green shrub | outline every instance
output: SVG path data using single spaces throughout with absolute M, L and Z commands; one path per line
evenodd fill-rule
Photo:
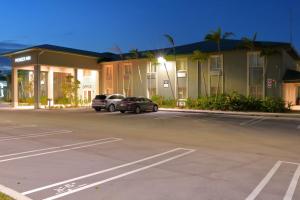
M 40 99 L 41 106 L 42 105 L 48 105 L 48 97 L 46 96 L 42 96 Z
M 157 105 L 161 106 L 163 103 L 163 99 L 165 99 L 161 96 L 155 95 L 151 97 L 151 100 L 157 104 Z
M 177 101 L 172 99 L 167 99 L 165 100 L 166 99 L 162 100 L 162 106 L 168 108 L 172 108 L 176 107 Z
M 162 96 L 154 95 L 156 96 L 152 96 L 151 100 L 157 104 L 162 107 L 168 108 L 172 108 L 176 107 L 176 102 L 178 101 L 171 99 L 166 99 Z
M 261 99 L 249 96 L 245 96 L 234 92 L 230 94 L 224 94 L 216 96 L 200 97 L 196 99 L 188 98 L 186 104 L 187 108 L 192 109 L 213 110 L 236 111 L 249 111 L 270 112 L 284 112 L 290 109 L 289 107 L 286 108 L 284 100 L 277 98 L 268 97 L 264 99 Z
M 65 97 L 60 97 L 62 98 L 56 98 L 54 101 L 55 104 L 62 104 L 63 105 L 70 104 L 70 100 L 69 99 Z

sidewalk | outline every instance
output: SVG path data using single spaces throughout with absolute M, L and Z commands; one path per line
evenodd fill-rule
M 281 117 L 288 118 L 299 119 L 300 121 L 300 113 L 292 113 L 294 112 L 286 113 L 276 113 L 258 112 L 248 112 L 230 111 L 224 111 L 206 110 L 194 110 L 190 109 L 170 108 L 161 108 L 158 110 L 162 111 L 173 112 L 195 113 L 199 113 L 218 114 L 236 115 L 245 116 L 254 116 L 273 117 Z

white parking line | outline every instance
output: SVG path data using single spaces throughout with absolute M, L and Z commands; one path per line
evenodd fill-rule
M 270 171 L 268 173 L 259 184 L 246 199 L 247 200 L 255 200 L 256 198 L 261 192 L 264 188 L 270 181 L 279 168 L 284 162 L 284 164 L 288 164 L 297 165 L 298 166 L 295 172 L 288 188 L 283 199 L 284 200 L 292 200 L 293 198 L 294 193 L 300 177 L 300 163 L 291 162 L 283 161 L 277 161 Z
M 38 133 L 31 134 L 27 134 L 21 135 L 14 137 L 15 136 L 5 137 L 0 137 L 0 142 L 12 140 L 18 140 L 26 138 L 44 137 L 45 137 L 45 136 L 61 134 L 72 133 L 72 131 L 68 130 L 58 130 L 56 131 L 50 131 Z
M 86 145 L 85 145 L 69 148 L 54 151 L 50 151 L 36 154 L 31 154 L 23 156 L 10 158 L 6 159 L 0 160 L 0 163 L 7 162 L 9 161 L 22 159 L 27 158 L 40 156 L 50 154 L 62 152 L 73 150 L 85 148 L 94 146 L 103 144 L 115 142 L 123 140 L 120 138 L 105 138 L 97 141 L 101 141 L 103 142 L 98 142 Z M 57 148 L 64 148 L 62 147 L 54 147 Z M 66 145 L 69 146 L 75 146 L 73 145 Z M 40 151 L 42 150 L 37 150 Z
M 113 138 L 107 138 L 103 139 L 93 140 L 82 142 L 71 144 L 60 146 L 51 147 L 47 148 L 39 149 L 28 151 L 21 152 L 9 154 L 4 155 L 0 155 L 0 158 L 7 157 L 15 156 L 25 154 L 38 152 L 50 150 L 63 148 L 68 147 L 80 145 L 84 144 L 93 143 L 105 140 L 111 139 Z
M 32 124 L 30 125 L 15 125 L 3 127 L 1 127 L 1 131 L 4 130 L 17 129 L 24 128 L 28 128 L 37 127 L 37 125 Z
M 38 188 L 28 191 L 22 193 L 23 195 L 27 195 L 31 194 L 51 188 L 76 181 L 84 179 L 115 170 L 136 164 L 166 155 L 177 151 L 184 151 L 186 152 L 180 154 L 149 165 L 124 173 L 118 175 L 98 182 L 83 186 L 84 187 L 77 188 L 73 190 L 63 193 L 47 198 L 47 200 L 60 198 L 60 197 L 64 196 L 90 188 L 113 180 L 121 178 L 125 176 L 145 170 L 149 168 L 157 166 L 170 161 L 181 157 L 194 152 L 196 150 L 190 149 L 181 148 L 177 148 L 161 153 L 157 154 L 138 160 L 117 166 L 96 172 L 85 175 L 71 179 L 63 181 L 42 187 Z
M 276 172 L 279 168 L 282 162 L 280 161 L 278 161 L 272 168 L 259 184 L 246 199 L 247 200 L 255 200 L 255 199 L 258 195 L 263 189 L 271 179 Z
M 241 123 L 239 124 L 242 126 L 249 126 L 257 124 L 260 122 L 261 122 L 267 118 L 263 116 L 262 117 L 254 118 Z
M 291 182 L 287 191 L 283 200 L 292 200 L 297 184 L 299 180 L 300 174 L 300 164 L 295 172 Z

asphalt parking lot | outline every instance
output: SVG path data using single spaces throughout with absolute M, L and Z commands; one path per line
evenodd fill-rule
M 58 199 L 79 200 L 83 199 L 94 200 L 104 199 L 117 200 L 130 200 L 134 199 L 145 200 L 155 199 L 166 200 L 224 199 L 228 200 L 281 199 L 287 200 L 300 199 L 300 185 L 299 181 L 300 173 L 300 120 L 266 117 L 253 117 L 212 114 L 163 112 L 139 114 L 140 115 L 102 112 L 97 113 L 90 109 L 80 110 L 0 111 L 0 184 L 7 186 L 35 200 L 51 200 Z

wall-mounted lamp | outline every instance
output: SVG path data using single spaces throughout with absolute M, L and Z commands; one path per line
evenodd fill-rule
M 163 56 L 159 56 L 157 59 L 158 63 L 162 64 L 166 64 L 167 61 L 166 60 Z

